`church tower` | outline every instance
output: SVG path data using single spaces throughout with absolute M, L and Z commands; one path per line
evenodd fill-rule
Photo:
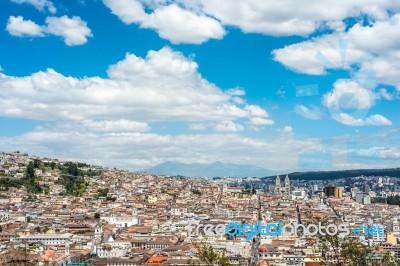
M 95 228 L 95 232 L 94 236 L 96 239 L 100 239 L 101 241 L 103 233 L 103 228 L 102 226 L 98 224 Z
M 281 195 L 281 190 L 280 177 L 278 176 L 276 176 L 275 185 L 274 194 L 277 195 Z
M 392 229 L 393 233 L 398 234 L 400 233 L 400 228 L 399 223 L 397 218 L 394 218 L 393 222 L 392 223 Z
M 288 196 L 290 196 L 290 180 L 288 176 L 289 175 L 286 175 L 285 180 L 285 194 Z
M 132 224 L 135 225 L 140 225 L 140 220 L 137 209 L 135 208 L 133 208 L 132 211 Z
M 65 245 L 65 255 L 68 256 L 70 255 L 70 244 L 68 241 Z

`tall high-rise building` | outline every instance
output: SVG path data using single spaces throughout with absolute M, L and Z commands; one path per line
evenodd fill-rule
M 324 188 L 324 195 L 327 197 L 331 197 L 342 198 L 343 196 L 343 189 L 340 187 L 330 186 L 328 186 Z
M 356 194 L 360 192 L 358 188 L 356 187 L 352 188 L 351 189 L 351 197 L 354 198 L 356 197 Z
M 326 187 L 325 187 L 323 191 L 324 191 L 324 195 L 327 197 L 333 197 L 334 195 L 334 191 L 335 187 L 333 186 L 328 186 Z
M 335 187 L 334 190 L 334 197 L 338 198 L 342 198 L 343 196 L 343 189 L 339 187 Z

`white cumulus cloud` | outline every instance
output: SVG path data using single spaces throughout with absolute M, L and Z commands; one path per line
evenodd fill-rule
M 311 105 L 310 107 L 306 107 L 305 105 L 296 104 L 295 107 L 294 111 L 301 116 L 308 119 L 315 120 L 319 120 L 323 118 L 323 111 L 319 108 L 317 106 Z
M 89 129 L 94 131 L 105 132 L 145 132 L 150 130 L 150 128 L 147 123 L 134 121 L 130 121 L 125 119 L 121 119 L 112 121 L 103 120 L 101 121 L 85 120 L 82 122 L 83 126 L 84 126 Z
M 129 132 L 96 134 L 82 130 L 73 129 L 69 130 L 50 128 L 49 129 L 37 130 L 13 137 L 0 137 L 0 146 L 6 150 L 13 150 L 28 151 L 33 154 L 62 159 L 85 161 L 111 167 L 121 167 L 133 170 L 140 170 L 168 160 L 185 163 L 211 163 L 217 161 L 221 161 L 238 164 L 249 164 L 261 166 L 268 169 L 284 171 L 300 169 L 299 162 L 301 155 L 306 152 L 321 150 L 321 142 L 316 139 L 306 139 L 298 140 L 285 133 L 268 138 L 252 138 L 240 136 L 235 133 L 217 134 L 194 134 L 164 135 L 152 133 Z M 273 151 L 274 156 L 268 156 Z
M 170 40 L 173 43 L 192 43 L 199 44 L 211 39 L 220 39 L 225 35 L 225 31 L 218 21 L 210 17 L 204 15 L 196 14 L 187 10 L 185 10 L 176 5 L 170 5 L 158 8 L 152 13 L 149 16 L 141 25 L 142 27 L 155 29 L 162 38 Z
M 47 0 L 12 0 L 12 2 L 14 2 L 18 4 L 28 4 L 32 5 L 37 9 L 41 11 L 45 10 L 46 9 L 51 13 L 56 13 L 57 10 L 56 9 L 51 1 Z
M 356 153 L 361 156 L 369 157 L 373 157 L 381 159 L 388 159 L 386 158 L 399 159 L 400 157 L 400 149 L 398 148 L 377 147 L 376 147 L 370 147 L 372 148 L 358 150 Z
M 354 81 L 350 80 L 339 80 L 335 82 L 334 87 L 332 91 L 324 95 L 323 102 L 325 106 L 331 109 L 348 109 L 352 108 L 357 109 L 368 109 L 374 104 L 374 99 L 371 94 L 358 83 Z
M 370 80 L 365 84 L 373 82 L 375 78 L 380 83 L 396 86 L 400 91 L 400 77 L 397 70 L 400 69 L 400 54 L 398 51 L 400 48 L 400 43 L 397 41 L 400 37 L 400 12 L 382 20 L 376 20 L 370 25 L 355 24 L 346 32 L 336 33 L 319 36 L 303 42 L 293 44 L 279 49 L 275 49 L 272 53 L 274 59 L 295 72 L 317 75 L 325 74 L 327 69 L 338 69 L 342 68 L 350 70 L 352 65 L 356 65 L 362 71 L 371 73 Z M 340 42 L 345 45 L 340 49 Z
M 192 43 L 199 44 L 211 39 L 220 39 L 225 35 L 225 31 L 221 24 L 215 19 L 203 13 L 193 12 L 183 8 L 179 5 L 175 4 L 166 5 L 159 3 L 152 3 L 153 9 L 151 13 L 146 13 L 145 8 L 142 2 L 138 0 L 104 0 L 104 4 L 111 9 L 112 13 L 119 17 L 124 23 L 129 24 L 134 23 L 138 24 L 143 28 L 153 29 L 163 38 L 175 43 Z
M 32 37 L 43 36 L 44 34 L 44 30 L 41 26 L 30 20 L 26 20 L 21 16 L 16 17 L 12 16 L 10 16 L 7 24 L 6 29 L 10 34 L 14 36 L 25 37 Z
M 220 123 L 216 125 L 215 125 L 214 129 L 215 131 L 228 132 L 234 132 L 241 131 L 244 129 L 242 125 L 234 123 L 233 121 L 229 121 L 225 120 Z
M 253 117 L 251 118 L 250 119 L 249 124 L 253 126 L 258 126 L 273 125 L 274 123 L 275 122 L 271 119 L 264 118 L 260 117 Z
M 69 19 L 66 15 L 61 17 L 50 17 L 46 18 L 47 27 L 46 28 L 46 32 L 53 35 L 60 36 L 64 39 L 65 43 L 70 46 L 83 44 L 87 42 L 87 38 L 93 36 L 90 29 L 87 27 L 87 23 L 80 18 L 75 16 Z
M 70 18 L 66 16 L 58 17 L 46 17 L 46 25 L 39 25 L 34 22 L 30 20 L 26 20 L 21 16 L 16 17 L 10 16 L 7 24 L 6 29 L 10 34 L 14 36 L 25 37 L 36 37 L 40 36 L 53 35 L 62 37 L 67 45 L 72 46 L 77 45 L 81 45 L 87 42 L 87 38 L 93 36 L 91 31 L 88 27 L 85 21 L 84 21 L 79 17 L 73 16 L 75 17 Z
M 158 51 L 149 51 L 146 57 L 142 58 L 132 54 L 127 54 L 123 60 L 109 67 L 108 72 L 108 78 L 90 77 L 80 78 L 65 76 L 51 69 L 35 73 L 29 76 L 21 77 L 8 76 L 0 73 L 0 115 L 43 120 L 109 120 L 122 119 L 141 122 L 158 121 L 231 121 L 242 119 L 252 121 L 256 118 L 256 124 L 269 124 L 273 122 L 262 108 L 251 104 L 245 108 L 235 102 L 232 95 L 223 91 L 203 78 L 199 72 L 197 63 L 177 52 L 166 47 Z
M 309 35 L 325 24 L 336 30 L 344 27 L 339 22 L 348 17 L 357 17 L 363 14 L 367 15 L 372 18 L 381 20 L 387 18 L 389 13 L 399 9 L 400 3 L 395 0 L 361 0 L 343 1 L 339 2 L 332 0 L 319 1 L 309 0 L 302 1 L 300 5 L 297 0 L 251 0 L 247 1 L 235 0 L 226 1 L 200 0 L 202 6 L 202 10 L 218 19 L 225 25 L 230 25 L 238 27 L 245 32 L 260 33 L 277 36 L 299 35 L 304 36 Z
M 320 30 L 332 29 L 335 33 L 342 33 L 346 27 L 344 21 L 348 18 L 354 18 L 358 19 L 363 16 L 372 21 L 383 21 L 388 19 L 391 14 L 400 10 L 400 3 L 396 0 L 361 0 L 343 1 L 339 4 L 333 0 L 318 1 L 304 0 L 300 6 L 296 0 L 253 0 L 245 1 L 235 0 L 225 1 L 203 0 L 194 1 L 182 0 L 103 0 L 105 5 L 126 24 L 136 23 L 143 28 L 154 29 L 161 37 L 176 43 L 201 43 L 211 39 L 221 39 L 225 34 L 224 27 L 229 26 L 237 27 L 246 33 L 258 33 L 275 36 L 289 36 L 293 35 L 306 36 Z
M 365 118 L 356 118 L 346 113 L 337 113 L 339 114 L 334 114 L 332 117 L 337 121 L 341 123 L 346 125 L 357 126 L 389 126 L 393 124 L 390 120 L 383 116 L 378 114 L 375 114 Z
M 372 93 L 364 88 L 357 82 L 350 80 L 339 80 L 335 82 L 333 90 L 323 96 L 323 103 L 329 110 L 333 119 L 345 125 L 360 126 L 385 126 L 392 125 L 391 121 L 382 115 L 376 114 L 368 116 L 368 112 L 374 103 L 376 96 Z

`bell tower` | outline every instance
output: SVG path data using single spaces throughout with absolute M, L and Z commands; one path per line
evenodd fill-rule
M 289 175 L 286 175 L 285 180 L 285 194 L 288 196 L 290 196 L 290 180 L 288 176 Z
M 277 195 L 281 195 L 281 190 L 280 177 L 278 176 L 277 175 L 275 181 L 275 185 L 274 194 Z
M 98 224 L 95 228 L 95 232 L 94 237 L 97 239 L 102 239 L 103 232 L 103 228 L 102 226 Z
M 137 209 L 135 208 L 133 208 L 132 211 L 132 223 L 135 225 L 140 225 L 140 220 Z
M 400 228 L 399 223 L 397 218 L 394 218 L 392 226 L 392 229 L 393 233 L 397 233 L 396 234 L 400 233 Z

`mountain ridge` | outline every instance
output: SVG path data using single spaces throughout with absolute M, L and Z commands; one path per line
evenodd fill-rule
M 225 163 L 218 161 L 210 164 L 192 163 L 188 164 L 182 163 L 178 163 L 170 161 L 167 161 L 142 171 L 152 174 L 163 175 L 176 176 L 178 175 L 190 177 L 239 177 L 237 178 L 246 177 L 265 177 L 273 173 L 271 171 L 264 168 L 252 165 L 241 165 L 237 164 Z
M 377 168 L 375 169 L 358 169 L 326 171 L 320 170 L 322 171 L 314 171 L 296 172 L 288 173 L 289 178 L 292 180 L 333 180 L 342 178 L 346 178 L 362 176 L 384 176 L 400 178 L 400 168 L 385 168 L 381 169 Z M 274 178 L 277 176 L 275 174 L 270 176 L 264 177 L 265 179 Z M 280 174 L 281 176 L 286 174 Z

